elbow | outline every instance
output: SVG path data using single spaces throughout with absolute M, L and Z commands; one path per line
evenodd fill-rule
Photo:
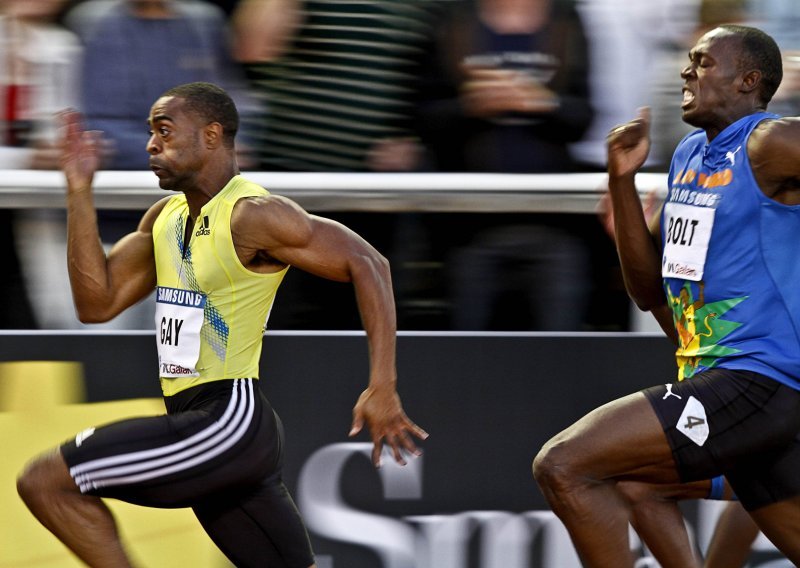
M 84 312 L 80 310 L 76 310 L 76 314 L 79 321 L 84 324 L 96 324 L 108 322 L 110 318 L 106 318 L 98 316 L 98 314 L 89 312 L 89 313 Z
M 95 324 L 104 323 L 110 321 L 115 315 L 102 310 L 97 309 L 95 306 L 83 306 L 76 302 L 75 307 L 76 318 L 83 324 Z
M 391 267 L 390 263 L 388 259 L 382 255 L 378 254 L 377 258 L 375 259 L 376 265 L 376 271 L 381 275 L 381 279 L 388 283 L 391 283 Z
M 640 299 L 632 298 L 634 303 L 639 310 L 643 312 L 649 312 L 656 308 L 660 304 L 656 304 L 645 299 Z
M 663 306 L 665 302 L 663 294 L 645 293 L 629 288 L 628 293 L 631 299 L 638 309 L 644 312 L 650 312 Z
M 355 265 L 367 270 L 371 273 L 384 277 L 389 277 L 391 271 L 390 267 L 390 263 L 388 259 L 375 249 L 372 249 L 368 251 L 363 251 L 358 255 L 358 259 Z
M 379 253 L 377 253 L 372 261 L 376 264 L 378 271 L 384 274 L 389 275 L 391 271 L 390 263 L 388 259 L 384 256 Z
M 652 301 L 634 300 L 634 303 L 639 310 L 643 312 L 652 312 L 658 309 L 664 305 L 663 300 L 658 302 Z
M 369 281 L 389 283 L 391 280 L 391 270 L 389 260 L 378 252 L 374 250 L 370 251 L 371 252 L 359 254 L 350 265 L 349 278 L 350 282 L 363 281 Z
M 665 298 L 664 291 L 659 280 L 652 280 L 641 278 L 633 278 L 625 277 L 625 287 L 628 294 L 633 303 L 642 311 L 649 312 L 665 304 Z

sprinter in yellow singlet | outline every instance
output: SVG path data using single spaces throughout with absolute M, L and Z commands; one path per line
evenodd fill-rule
M 151 166 L 162 189 L 179 192 L 157 202 L 145 213 L 136 231 L 120 240 L 106 256 L 100 243 L 92 194 L 92 181 L 99 164 L 99 135 L 82 131 L 78 114 L 66 113 L 62 167 L 67 179 L 68 244 L 69 273 L 77 312 L 82 322 L 106 322 L 156 289 L 156 331 L 160 379 L 167 411 L 163 416 L 124 420 L 86 432 L 32 461 L 18 479 L 18 492 L 34 515 L 84 562 L 91 566 L 131 566 L 111 514 L 101 498 L 110 497 L 151 507 L 192 507 L 207 533 L 237 567 L 308 568 L 315 563 L 304 524 L 281 478 L 281 424 L 257 384 L 263 330 L 281 281 L 290 265 L 328 279 L 353 283 L 369 344 L 370 381 L 353 408 L 352 436 L 368 426 L 374 443 L 373 460 L 377 467 L 385 443 L 397 461 L 404 464 L 404 454 L 419 455 L 414 439 L 428 435 L 406 417 L 396 391 L 395 341 L 396 316 L 388 263 L 373 247 L 343 225 L 309 214 L 287 198 L 272 195 L 239 175 L 234 142 L 239 116 L 229 95 L 209 83 L 191 83 L 171 89 L 153 104 L 149 118 L 151 133 L 147 146 Z

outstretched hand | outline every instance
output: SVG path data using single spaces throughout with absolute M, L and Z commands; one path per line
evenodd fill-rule
M 625 124 L 613 128 L 607 136 L 608 170 L 609 175 L 619 177 L 634 175 L 644 164 L 650 151 L 650 139 L 649 135 L 650 121 L 650 108 L 644 107 L 639 110 L 637 118 Z
M 406 462 L 403 456 L 403 450 L 414 456 L 420 456 L 421 452 L 412 439 L 412 435 L 422 440 L 427 439 L 428 434 L 409 419 L 404 412 L 397 392 L 392 388 L 376 388 L 370 387 L 362 392 L 353 410 L 353 421 L 349 436 L 354 436 L 362 430 L 365 424 L 368 428 L 373 442 L 372 460 L 375 467 L 381 467 L 381 455 L 384 443 L 388 444 L 397 463 L 405 466 Z
M 99 131 L 85 131 L 83 127 L 83 118 L 79 112 L 70 110 L 60 113 L 59 117 L 62 125 L 63 135 L 60 142 L 61 150 L 60 165 L 67 179 L 68 190 L 71 192 L 88 191 L 91 187 L 94 175 L 100 166 L 102 138 Z

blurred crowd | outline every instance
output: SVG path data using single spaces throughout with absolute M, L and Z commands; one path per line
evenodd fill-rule
M 0 5 L 0 169 L 56 169 L 57 112 L 65 108 L 78 108 L 91 128 L 104 132 L 104 170 L 147 170 L 146 121 L 151 103 L 170 87 L 190 81 L 210 81 L 225 87 L 237 102 L 242 121 L 238 151 L 242 171 L 323 172 L 445 172 L 546 173 L 597 172 L 604 170 L 606 132 L 634 116 L 638 106 L 653 108 L 653 147 L 648 168 L 666 172 L 673 147 L 689 129 L 680 119 L 680 71 L 697 36 L 720 22 L 758 25 L 775 37 L 785 54 L 785 81 L 770 109 L 783 114 L 797 114 L 800 76 L 800 4 L 791 0 L 317 0 L 4 0 Z M 630 329 L 630 314 L 613 247 L 594 215 L 469 213 L 320 213 L 351 225 L 393 262 L 400 329 L 573 331 Z M 60 210 L 0 208 L 0 253 L 5 271 L 0 292 L 0 329 L 67 329 L 84 327 L 74 317 L 66 274 L 64 211 Z M 290 271 L 270 321 L 274 329 L 356 329 L 359 325 L 350 288 Z M 142 211 L 103 210 L 98 215 L 103 241 L 109 245 L 134 227 Z M 152 329 L 152 306 L 147 300 L 104 328 Z

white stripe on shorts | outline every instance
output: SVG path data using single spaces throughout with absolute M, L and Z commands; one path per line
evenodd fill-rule
M 215 458 L 238 442 L 244 435 L 252 420 L 254 412 L 253 379 L 236 379 L 234 383 L 232 396 L 222 416 L 210 426 L 183 440 L 161 447 L 92 460 L 70 468 L 70 473 L 82 493 L 98 488 L 130 484 L 153 479 L 188 469 Z

